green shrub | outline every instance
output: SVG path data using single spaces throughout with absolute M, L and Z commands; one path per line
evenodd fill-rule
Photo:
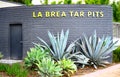
M 81 4 L 83 2 L 80 0 L 79 1 L 78 0 L 76 4 Z
M 13 64 L 7 67 L 6 69 L 6 73 L 10 76 L 15 76 L 19 71 L 21 66 L 17 63 Z
M 109 63 L 108 60 L 110 58 L 109 54 L 113 52 L 112 51 L 116 48 L 115 43 L 116 45 L 117 41 L 114 43 L 113 44 L 112 38 L 108 36 L 106 37 L 103 36 L 102 38 L 99 38 L 96 33 L 96 30 L 93 35 L 89 37 L 88 37 L 84 34 L 82 39 L 79 40 L 82 42 L 78 43 L 78 44 L 80 48 L 78 48 L 82 50 L 79 50 L 82 54 L 88 58 L 89 58 L 89 65 L 95 66 L 93 67 L 97 69 L 97 66 L 106 66 L 104 65 Z
M 25 67 L 31 69 L 35 69 L 36 67 L 35 63 L 37 63 L 37 60 L 41 60 L 42 58 L 50 56 L 47 54 L 49 54 L 48 49 L 45 49 L 41 47 L 41 46 L 37 44 L 34 48 L 30 48 L 30 51 L 27 52 L 27 55 L 25 59 L 24 58 L 25 66 Z
M 23 4 L 30 5 L 31 5 L 31 1 L 33 0 L 8 0 L 11 1 L 18 2 Z
M 64 0 L 64 4 L 72 4 L 72 0 Z
M 28 71 L 22 67 L 19 63 L 11 64 L 13 65 L 5 64 L 1 63 L 0 66 L 0 72 L 5 72 L 11 77 L 11 76 L 14 77 L 12 76 L 19 77 L 27 77 L 28 73 Z
M 24 4 L 28 5 L 32 5 L 31 1 L 33 0 L 22 0 Z
M 5 71 L 9 76 L 22 77 L 27 77 L 28 73 L 28 71 L 26 69 L 22 68 L 20 64 L 19 63 L 15 63 L 15 64 L 10 65 L 6 67 L 6 71 Z
M 5 72 L 8 67 L 10 66 L 7 64 L 0 63 L 0 72 Z
M 58 63 L 53 62 L 55 61 L 50 58 L 43 58 L 40 62 L 39 59 L 37 64 L 36 62 L 36 64 L 38 68 L 38 74 L 42 76 L 40 77 L 59 77 L 63 75 L 61 73 L 62 69 L 61 67 L 56 64 Z
M 49 32 L 48 33 L 49 38 L 52 48 L 43 40 L 39 37 L 38 38 L 45 46 L 46 47 L 49 49 L 51 54 L 54 59 L 54 60 L 58 61 L 63 59 L 64 58 L 72 58 L 73 55 L 75 55 L 75 53 L 71 54 L 71 52 L 73 49 L 75 45 L 76 44 L 72 43 L 67 47 L 67 43 L 69 31 L 68 29 L 64 35 L 64 31 L 62 29 L 61 34 L 58 33 L 56 37 L 54 36 L 55 35 Z
M 118 22 L 120 22 L 120 1 L 116 2 L 113 2 L 111 5 L 113 9 L 113 21 Z
M 27 77 L 28 75 L 28 70 L 22 68 L 21 71 L 20 69 L 16 75 L 16 77 Z
M 2 53 L 0 51 L 0 59 L 4 58 L 3 57 Z
M 102 4 L 107 5 L 109 4 L 109 0 L 85 0 L 85 4 L 97 4 L 102 5 L 100 4 L 104 5 Z
M 77 67 L 74 63 L 74 62 L 69 59 L 65 59 L 58 61 L 58 65 L 60 65 L 60 66 L 63 70 L 62 69 L 62 74 L 66 77 L 71 77 L 71 75 L 73 75 L 76 70 L 77 72 Z
M 120 47 L 117 48 L 117 49 L 113 51 L 113 62 L 120 62 Z
M 20 67 L 21 67 L 18 63 L 14 63 L 16 64 L 10 65 L 8 66 L 6 70 L 6 73 L 10 76 L 15 76 L 18 72 L 19 74 Z

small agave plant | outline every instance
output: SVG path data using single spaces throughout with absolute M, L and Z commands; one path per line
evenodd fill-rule
M 40 60 L 46 57 L 50 57 L 47 55 L 49 54 L 48 49 L 46 49 L 40 46 L 40 45 L 38 46 L 33 47 L 35 48 L 30 48 L 30 49 L 27 53 L 27 55 L 24 60 L 25 64 L 25 67 L 31 69 L 35 69 L 36 67 L 35 63 L 37 63 L 37 59 L 38 60 L 42 61 Z
M 62 60 L 64 58 L 70 58 L 75 54 L 71 54 L 71 52 L 73 49 L 75 45 L 75 43 L 71 43 L 67 48 L 67 42 L 68 38 L 69 30 L 66 31 L 64 35 L 64 31 L 62 30 L 60 34 L 58 32 L 57 37 L 53 36 L 55 35 L 53 34 L 52 33 L 48 31 L 48 35 L 50 40 L 50 42 L 52 46 L 52 48 L 42 39 L 39 37 L 38 38 L 44 45 L 46 47 L 49 49 L 52 56 L 56 61 Z M 38 45 L 36 43 L 33 44 Z
M 36 62 L 36 64 L 38 68 L 38 74 L 42 77 L 60 77 L 63 75 L 61 73 L 62 69 L 55 61 L 50 58 L 43 58 L 43 60 L 42 58 L 40 62 L 39 59 L 37 64 Z
M 72 75 L 77 71 L 77 67 L 72 60 L 68 59 L 64 59 L 59 61 L 58 60 L 58 64 L 62 69 L 63 67 L 62 73 L 64 76 L 65 77 L 71 77 L 71 75 Z
M 96 70 L 97 68 L 97 66 L 104 66 L 109 63 L 108 59 L 110 58 L 110 55 L 114 49 L 116 49 L 115 43 L 116 45 L 117 41 L 113 43 L 112 38 L 109 36 L 105 36 L 107 37 L 103 36 L 102 38 L 97 37 L 96 30 L 93 35 L 89 37 L 88 37 L 84 34 L 83 33 L 83 38 L 79 40 L 82 42 L 76 42 L 79 47 L 81 48 L 80 53 L 81 53 L 89 59 L 89 60 L 88 64 L 93 65 Z

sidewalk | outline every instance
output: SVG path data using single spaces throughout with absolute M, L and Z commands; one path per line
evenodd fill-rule
M 120 64 L 118 64 L 113 66 L 100 70 L 99 70 L 95 72 L 88 74 L 80 76 L 75 76 L 78 77 L 120 77 Z

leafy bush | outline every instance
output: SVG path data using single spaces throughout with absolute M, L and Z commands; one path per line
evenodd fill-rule
M 85 0 L 85 4 L 103 4 L 108 5 L 109 4 L 109 0 Z
M 0 59 L 4 58 L 3 57 L 2 53 L 0 51 Z
M 120 22 L 120 1 L 116 2 L 113 2 L 111 5 L 113 9 L 113 20 L 116 22 Z
M 88 58 L 89 58 L 89 65 L 93 65 L 95 69 L 96 68 L 97 70 L 97 66 L 106 66 L 104 65 L 110 63 L 108 62 L 108 58 L 110 58 L 109 54 L 116 48 L 115 45 L 117 42 L 113 43 L 112 38 L 108 36 L 106 37 L 103 36 L 102 38 L 97 37 L 96 30 L 93 35 L 88 38 L 84 33 L 83 38 L 84 39 L 79 39 L 82 41 L 79 43 L 78 44 L 81 50 L 80 51 L 82 54 Z
M 117 49 L 113 51 L 113 62 L 120 62 L 120 47 L 117 48 Z
M 3 64 L 4 68 L 4 72 L 6 72 L 9 76 L 22 77 L 27 77 L 28 73 L 28 71 L 26 69 L 22 68 L 20 64 L 16 63 L 11 65 L 5 64 Z
M 42 76 L 43 77 L 59 77 L 63 75 L 61 73 L 62 69 L 61 67 L 56 64 L 58 63 L 53 62 L 55 61 L 50 58 L 43 58 L 40 62 L 39 59 L 37 64 L 36 62 L 36 64 L 38 68 L 38 74 Z
M 18 73 L 21 66 L 18 64 L 16 63 L 12 65 L 7 67 L 6 69 L 6 73 L 10 76 L 14 76 Z
M 77 71 L 77 67 L 74 63 L 74 62 L 69 59 L 64 59 L 59 61 L 58 62 L 58 66 L 59 64 L 62 69 L 63 69 L 62 72 L 63 73 L 65 77 L 69 77 L 74 74 L 75 71 Z
M 49 4 L 53 4 L 51 5 L 56 4 L 72 4 L 72 0 L 59 0 L 57 3 L 56 0 L 54 0 Z M 49 1 L 50 0 L 44 0 L 44 2 L 42 4 L 48 5 Z
M 72 0 L 64 0 L 64 4 L 72 4 Z
M 18 2 L 23 4 L 30 5 L 31 5 L 31 1 L 33 0 L 8 0 L 11 1 Z
M 28 5 L 32 5 L 31 2 L 33 0 L 22 0 L 24 4 Z
M 43 48 L 39 45 L 35 46 L 34 48 L 30 48 L 30 51 L 27 52 L 27 56 L 24 60 L 25 64 L 26 67 L 30 69 L 35 69 L 36 67 L 35 63 L 37 63 L 37 60 L 41 60 L 42 58 L 47 57 L 49 53 L 48 54 L 48 49 L 45 49 Z
M 50 51 L 53 58 L 57 61 L 62 60 L 64 58 L 70 58 L 75 54 L 70 54 L 73 49 L 75 45 L 76 44 L 72 43 L 67 47 L 67 43 L 69 31 L 68 29 L 65 34 L 64 36 L 64 31 L 62 29 L 61 34 L 58 33 L 56 38 L 53 34 L 52 35 L 49 31 L 48 34 L 51 44 L 52 48 L 43 40 L 39 37 L 38 38 L 43 44 L 44 42 L 44 44 Z
M 10 66 L 7 64 L 0 63 L 0 72 L 5 72 L 8 67 Z
M 16 77 L 27 77 L 28 75 L 28 71 L 27 70 L 22 68 L 22 69 L 17 72 Z

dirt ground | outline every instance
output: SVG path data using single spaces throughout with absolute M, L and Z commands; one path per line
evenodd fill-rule
M 85 75 L 77 76 L 72 76 L 75 77 L 120 77 L 120 64 L 115 64 L 117 65 L 114 65 L 110 67 L 104 69 L 98 70 L 95 72 L 90 73 Z

